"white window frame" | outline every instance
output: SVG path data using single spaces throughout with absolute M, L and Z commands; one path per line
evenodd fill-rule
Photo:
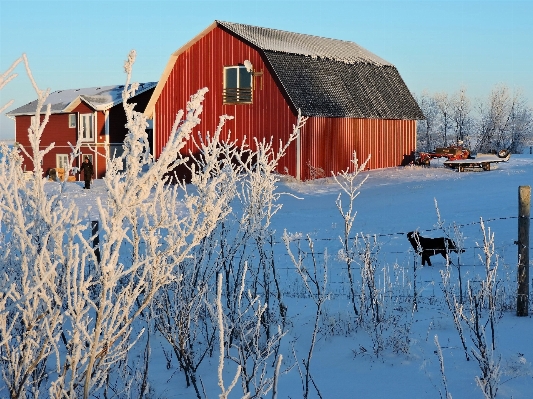
M 76 116 L 78 115 L 74 114 L 70 114 L 68 115 L 69 121 L 69 128 L 76 128 L 77 124 L 77 120 Z
M 66 172 L 69 166 L 69 155 L 67 154 L 56 154 L 56 168 L 61 168 L 65 170 L 65 172 Z
M 223 74 L 223 93 L 224 91 L 223 100 L 224 104 L 253 104 L 253 82 L 254 84 L 253 74 L 247 70 L 245 66 L 235 65 L 237 66 L 228 66 L 224 67 Z M 237 94 L 230 95 L 225 91 L 228 89 L 226 79 L 227 75 L 227 71 L 231 69 L 237 69 Z M 250 87 L 240 87 L 240 76 L 241 72 L 246 72 L 244 73 L 250 74 Z M 247 93 L 245 101 L 242 99 L 238 93 L 238 89 L 249 89 L 250 91 L 249 96 Z M 229 89 L 235 89 L 234 87 Z
M 95 166 L 94 162 L 94 158 L 93 154 L 82 154 L 81 157 L 81 163 L 83 163 L 85 159 L 85 157 L 89 157 L 89 161 L 93 164 L 93 169 Z
M 95 142 L 95 117 L 94 113 L 87 113 L 85 114 L 79 114 L 79 125 L 78 123 L 79 128 L 78 132 L 80 141 L 85 142 Z M 88 135 L 84 129 L 85 121 L 88 117 L 90 121 L 91 127 Z
M 89 157 L 89 159 L 91 163 L 93 166 L 93 174 L 94 178 L 98 178 L 97 175 L 97 166 L 95 163 L 95 154 L 91 153 L 82 153 L 79 158 L 79 167 L 81 168 L 82 165 L 85 159 L 85 157 Z M 81 179 L 81 173 L 80 175 L 80 181 Z

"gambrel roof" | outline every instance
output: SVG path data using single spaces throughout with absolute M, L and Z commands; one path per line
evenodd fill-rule
M 47 105 L 50 104 L 52 114 L 70 112 L 78 105 L 83 102 L 93 109 L 99 111 L 103 111 L 123 102 L 122 100 L 123 85 L 115 85 L 113 86 L 106 86 L 87 88 L 63 90 L 53 91 L 47 98 L 41 111 L 42 113 L 46 112 Z M 8 116 L 31 115 L 35 113 L 37 105 L 37 99 L 7 113 Z M 135 94 L 136 95 L 140 94 L 155 87 L 158 82 L 139 83 L 139 87 Z
M 418 120 L 425 118 L 420 108 L 405 84 L 395 66 L 353 42 L 319 37 L 248 25 L 221 21 L 216 21 L 210 27 L 173 54 L 145 111 L 148 116 L 152 115 L 155 104 L 178 56 L 211 30 L 218 26 L 257 49 L 263 56 L 264 61 L 271 69 L 294 109 L 300 109 L 304 116 Z

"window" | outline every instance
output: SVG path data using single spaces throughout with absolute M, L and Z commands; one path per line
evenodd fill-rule
M 93 114 L 80 114 L 80 124 L 79 133 L 81 141 L 94 141 L 94 121 Z
M 68 164 L 68 155 L 66 154 L 57 154 L 56 157 L 56 166 L 57 168 L 61 168 L 65 170 L 67 170 L 69 165 Z
M 76 114 L 69 114 L 69 128 L 76 128 Z
M 85 159 L 85 157 L 88 157 L 90 162 L 94 165 L 93 158 L 93 154 L 82 154 L 82 157 L 81 161 L 82 163 Z
M 224 104 L 245 103 L 252 103 L 252 72 L 247 71 L 246 67 L 241 66 L 224 67 L 224 79 L 223 102 Z

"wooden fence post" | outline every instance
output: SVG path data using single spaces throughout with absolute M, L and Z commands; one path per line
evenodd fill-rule
M 530 214 L 531 186 L 519 186 L 519 202 L 518 225 L 518 280 L 517 303 L 517 316 L 528 316 L 529 288 L 529 244 Z

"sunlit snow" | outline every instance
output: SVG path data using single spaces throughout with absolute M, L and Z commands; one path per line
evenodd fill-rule
M 408 353 L 395 353 L 388 348 L 378 357 L 373 354 L 371 340 L 365 330 L 345 331 L 351 316 L 345 267 L 337 258 L 344 224 L 334 204 L 340 190 L 331 178 L 308 182 L 299 182 L 283 177 L 277 191 L 291 194 L 281 196 L 282 209 L 274 216 L 272 223 L 276 231 L 275 263 L 284 285 L 283 289 L 288 308 L 290 330 L 282 340 L 283 370 L 293 367 L 280 377 L 278 398 L 302 398 L 302 384 L 293 353 L 302 359 L 306 356 L 314 317 L 314 303 L 305 296 L 301 282 L 280 239 L 285 228 L 295 241 L 308 235 L 314 240 L 316 253 L 328 253 L 328 290 L 330 294 L 323 315 L 323 325 L 311 362 L 311 375 L 323 398 L 440 398 L 444 390 L 434 339 L 437 335 L 442 350 L 449 393 L 455 398 L 483 398 L 482 391 L 476 386 L 475 377 L 480 375 L 479 368 L 473 359 L 467 362 L 449 312 L 443 302 L 440 271 L 445 269 L 444 258 L 432 257 L 433 266 L 421 268 L 418 258 L 417 285 L 419 300 L 418 310 L 413 314 Z M 405 236 L 407 232 L 418 229 L 422 235 L 430 237 L 443 236 L 437 226 L 436 201 L 445 228 L 456 224 L 464 236 L 465 253 L 458 259 L 454 253 L 450 260 L 462 266 L 464 280 L 478 281 L 485 272 L 480 259 L 482 238 L 480 220 L 494 233 L 500 283 L 511 290 L 515 287 L 517 264 L 517 196 L 519 186 L 533 184 L 533 155 L 513 155 L 509 162 L 499 164 L 490 171 L 477 170 L 460 173 L 444 167 L 441 162 L 435 161 L 431 167 L 405 167 L 363 172 L 368 178 L 354 204 L 357 212 L 353 232 L 375 236 L 381 247 L 378 257 L 380 268 L 400 267 L 406 281 L 412 280 L 415 255 Z M 496 326 L 496 355 L 501 357 L 502 376 L 497 398 L 530 398 L 533 385 L 533 341 L 531 337 L 533 323 L 530 317 L 518 318 L 513 310 L 505 311 Z M 150 382 L 155 397 L 195 398 L 194 389 L 185 387 L 185 380 L 174 357 L 168 370 L 163 352 L 165 341 L 157 337 L 152 343 Z M 62 198 L 84 209 L 95 206 L 95 198 L 106 196 L 103 181 L 95 180 L 92 190 L 83 190 L 80 182 L 68 184 Z M 205 360 L 198 372 L 206 389 L 207 397 L 217 397 L 219 390 L 216 377 L 217 355 Z M 229 361 L 224 371 L 228 380 L 234 375 L 235 367 Z M 56 191 L 58 183 L 47 183 L 46 190 L 51 193 Z M 236 388 L 229 397 L 241 398 L 240 390 Z M 318 397 L 315 390 L 311 389 L 310 398 Z M 509 299 L 513 303 L 513 293 L 508 291 Z

